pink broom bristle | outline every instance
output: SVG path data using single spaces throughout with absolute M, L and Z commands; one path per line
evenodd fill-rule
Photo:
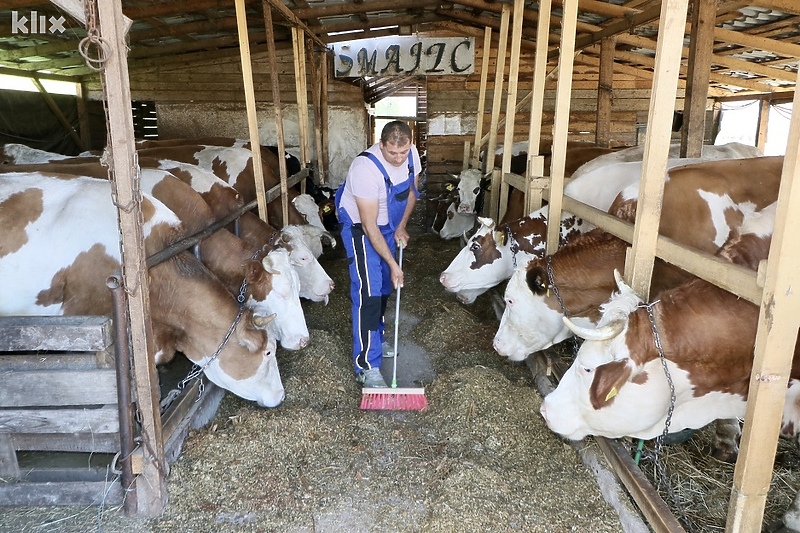
M 383 389 L 364 389 L 363 391 L 360 409 L 365 410 L 424 410 L 429 405 L 424 394 L 424 389 L 411 389 L 410 393 L 408 389 L 402 392 Z

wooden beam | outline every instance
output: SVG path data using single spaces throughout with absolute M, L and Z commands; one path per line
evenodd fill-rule
M 547 68 L 548 39 L 544 37 L 550 35 L 551 8 L 552 4 L 551 0 L 539 0 L 539 18 L 537 24 L 537 34 L 532 87 L 530 94 L 531 99 L 528 144 L 528 159 L 526 163 L 526 175 L 527 179 L 545 177 L 544 158 L 539 155 L 544 105 L 545 86 L 547 78 L 545 72 Z M 525 206 L 527 214 L 541 206 L 541 191 L 534 197 L 529 186 L 525 191 Z M 557 72 L 555 67 L 550 74 Z
M 262 0 L 265 27 L 267 35 L 268 59 L 271 73 L 270 77 L 272 82 L 272 97 L 275 117 L 277 141 L 279 157 L 278 156 L 279 165 L 282 207 L 282 220 L 284 225 L 288 225 L 288 193 L 286 159 L 282 156 L 285 152 L 283 123 L 281 105 L 280 89 L 278 80 L 277 67 L 277 61 L 275 50 L 273 28 L 274 27 L 271 9 L 268 0 Z M 267 221 L 266 214 L 266 205 L 263 220 Z
M 777 205 L 775 225 L 767 263 L 764 291 L 761 302 L 754 360 L 739 455 L 734 472 L 734 483 L 729 504 L 726 531 L 761 531 L 765 503 L 771 478 L 789 375 L 800 322 L 800 303 L 795 289 L 799 281 L 796 267 L 800 262 L 800 249 L 795 245 L 800 237 L 800 113 L 800 88 L 796 84 L 792 113 Z
M 715 18 L 717 10 L 717 0 L 693 0 L 692 7 L 692 27 L 695 31 L 690 33 L 690 44 L 688 56 L 688 70 L 684 108 L 684 121 L 681 133 L 681 157 L 701 157 L 703 143 L 705 135 L 705 115 L 708 99 L 708 89 L 714 40 Z
M 558 85 L 556 90 L 554 123 L 552 130 L 552 141 L 550 177 L 550 194 L 548 218 L 555 221 L 560 220 L 562 211 L 563 199 L 564 176 L 566 163 L 566 149 L 568 138 L 572 77 L 576 44 L 576 25 L 578 10 L 578 0 L 564 0 L 563 13 L 561 23 L 561 39 L 558 69 Z M 559 245 L 559 223 L 548 224 L 546 251 L 547 255 L 555 253 Z
M 508 81 L 508 87 L 506 103 L 506 125 L 504 129 L 504 149 L 501 167 L 503 176 L 511 171 L 512 146 L 514 141 L 514 128 L 516 116 L 516 110 L 520 57 L 520 51 L 523 20 L 524 0 L 514 0 L 513 9 L 514 15 L 512 27 L 511 56 Z M 503 219 L 508 206 L 508 200 L 509 186 L 506 181 L 501 179 L 500 184 L 498 221 Z M 487 153 L 487 161 L 490 157 Z
M 764 153 L 768 132 L 768 125 L 770 110 L 770 106 L 771 102 L 769 98 L 762 98 L 760 102 L 759 111 L 759 118 L 757 126 L 756 141 L 756 146 Z
M 326 43 L 319 38 L 315 33 L 311 31 L 308 27 L 300 18 L 300 17 L 283 4 L 280 0 L 262 0 L 262 5 L 266 2 L 274 8 L 288 21 L 295 26 L 300 28 L 313 40 L 320 46 L 323 48 L 327 48 Z
M 236 16 L 238 24 L 239 46 L 247 115 L 247 121 L 252 154 L 252 161 L 259 216 L 265 223 L 268 218 L 266 196 L 264 184 L 263 169 L 260 144 L 254 86 L 247 27 L 247 20 L 244 0 L 235 0 Z M 278 160 L 285 160 L 279 156 Z
M 597 117 L 595 131 L 595 145 L 609 148 L 611 141 L 611 133 L 613 90 L 614 54 L 615 53 L 616 41 L 614 37 L 603 38 L 600 47 L 600 68 L 598 84 L 597 111 Z
M 475 139 L 473 149 L 473 159 L 478 160 L 480 156 L 481 144 L 482 138 L 486 97 L 492 37 L 492 27 L 486 26 L 484 30 L 484 39 L 482 53 L 482 61 L 479 93 L 478 98 L 478 106 L 476 120 L 476 124 Z
M 350 31 L 389 26 L 413 26 L 419 24 L 444 20 L 448 20 L 447 17 L 439 13 L 426 12 L 421 15 L 410 14 L 402 16 L 377 18 L 365 23 L 360 21 L 351 21 L 328 23 L 323 23 L 309 26 L 309 29 L 317 34 L 325 33 Z
M 36 77 L 32 77 L 31 79 L 48 106 L 53 113 L 72 139 L 82 151 L 86 151 L 88 149 L 83 141 L 51 96 L 43 85 Z
M 495 71 L 495 79 L 493 90 L 492 114 L 490 123 L 489 138 L 485 159 L 486 170 L 494 169 L 494 154 L 497 144 L 497 133 L 503 93 L 507 40 L 511 6 L 504 3 L 501 18 L 501 24 Z M 501 172 L 492 172 L 491 187 L 488 205 L 488 215 L 498 221 Z
M 336 4 L 329 4 L 318 7 L 303 9 L 296 9 L 291 12 L 294 17 L 298 19 L 320 18 L 321 17 L 343 15 L 352 15 L 364 13 L 384 11 L 393 11 L 438 6 L 441 2 L 438 0 L 372 0 L 364 3 L 351 2 Z M 271 3 L 277 0 L 267 0 Z M 288 13 L 288 8 L 283 7 Z
M 748 49 L 753 49 L 771 52 L 778 54 L 797 58 L 800 57 L 800 45 L 789 42 L 765 38 L 741 32 L 719 28 L 714 28 L 714 38 L 719 41 L 742 46 Z
M 294 49 L 295 82 L 298 116 L 298 126 L 301 167 L 306 168 L 310 164 L 309 133 L 309 127 L 307 75 L 305 49 L 305 41 L 303 31 L 296 27 L 292 27 L 292 34 Z M 305 180 L 301 184 L 301 193 L 305 193 L 306 185 Z M 285 218 L 283 223 L 288 224 L 288 218 Z M 288 197 L 283 200 L 288 202 Z
M 663 184 L 670 141 L 670 134 L 677 89 L 682 44 L 688 4 L 685 0 L 665 0 L 662 4 L 656 57 L 655 74 L 649 110 L 640 188 L 631 261 L 626 263 L 626 275 L 631 281 L 630 286 L 647 301 L 648 297 L 656 249 L 663 194 Z
M 164 454 L 159 409 L 159 391 L 152 334 L 148 279 L 141 221 L 141 197 L 135 194 L 139 178 L 136 165 L 130 89 L 126 57 L 127 47 L 121 8 L 119 0 L 98 0 L 97 9 L 100 35 L 110 48 L 110 55 L 102 65 L 101 76 L 108 112 L 107 123 L 112 164 L 109 172 L 118 210 L 126 305 L 130 323 L 130 348 L 133 355 L 133 371 L 136 403 L 143 453 L 142 471 L 136 479 L 137 515 L 143 517 L 157 517 L 162 515 L 167 503 L 168 496 L 166 483 L 167 465 Z

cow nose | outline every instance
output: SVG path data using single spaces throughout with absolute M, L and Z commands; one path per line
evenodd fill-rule
M 308 345 L 309 341 L 309 337 L 302 337 L 299 342 L 299 348 L 302 349 L 306 347 Z
M 442 272 L 440 276 L 439 280 L 442 285 L 447 286 L 448 275 L 444 272 Z

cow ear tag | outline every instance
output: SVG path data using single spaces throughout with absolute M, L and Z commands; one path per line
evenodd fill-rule
M 327 213 L 330 212 L 331 208 L 330 205 L 325 205 L 323 208 L 323 213 Z
M 609 401 L 611 398 L 615 397 L 618 393 L 618 391 L 616 387 L 612 387 L 612 389 L 610 390 L 605 398 L 605 401 Z

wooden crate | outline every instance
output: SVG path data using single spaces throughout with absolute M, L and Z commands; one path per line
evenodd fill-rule
M 7 482 L 0 484 L 0 505 L 68 505 L 117 504 L 122 501 L 121 485 L 106 467 L 90 465 L 88 459 L 80 466 L 39 465 L 35 459 L 20 467 L 19 452 L 31 451 L 44 456 L 58 452 L 115 453 L 120 449 L 118 408 L 112 322 L 109 316 L 54 316 L 50 317 L 0 317 L 0 477 Z

